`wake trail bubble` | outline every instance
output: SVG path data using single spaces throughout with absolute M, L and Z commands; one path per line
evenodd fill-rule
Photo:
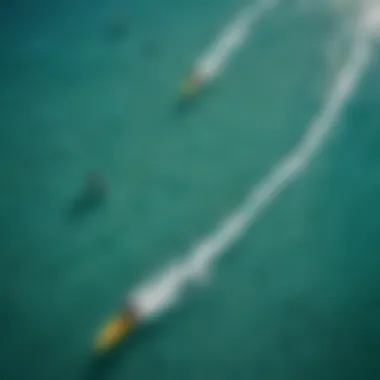
M 265 12 L 273 8 L 276 4 L 278 0 L 263 0 L 256 3 L 245 8 L 236 16 L 234 20 L 225 27 L 212 45 L 195 63 L 195 71 L 203 78 L 209 80 L 220 74 L 224 68 L 228 60 L 232 55 L 245 41 L 248 37 L 252 26 L 258 22 Z
M 365 13 L 360 19 L 354 34 L 352 46 L 348 59 L 339 72 L 324 105 L 309 125 L 306 133 L 297 146 L 274 167 L 266 178 L 253 188 L 251 192 L 238 208 L 224 220 L 216 230 L 198 245 L 181 261 L 165 270 L 159 275 L 135 290 L 131 295 L 131 301 L 143 318 L 155 317 L 165 310 L 175 305 L 184 290 L 189 284 L 200 281 L 207 273 L 215 262 L 258 218 L 264 210 L 286 186 L 290 184 L 310 162 L 321 147 L 334 126 L 336 120 L 352 94 L 369 61 L 371 50 L 371 40 L 374 30 L 366 21 L 369 13 Z

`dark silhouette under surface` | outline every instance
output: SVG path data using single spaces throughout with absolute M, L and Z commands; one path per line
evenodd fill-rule
M 69 212 L 69 219 L 76 219 L 83 216 L 89 212 L 94 210 L 101 206 L 105 202 L 107 195 L 107 187 L 105 181 L 103 177 L 97 173 L 91 173 L 88 177 L 86 181 L 85 185 L 82 191 L 74 201 L 72 206 Z
M 108 40 L 110 41 L 117 42 L 122 40 L 128 37 L 130 33 L 130 27 L 129 23 L 127 19 L 128 18 L 123 15 L 118 15 L 111 18 L 106 22 L 105 29 L 105 34 Z

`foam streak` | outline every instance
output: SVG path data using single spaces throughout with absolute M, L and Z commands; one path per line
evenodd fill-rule
M 234 20 L 225 27 L 210 48 L 196 61 L 195 68 L 199 75 L 208 79 L 208 80 L 220 74 L 224 68 L 228 60 L 232 55 L 246 40 L 253 25 L 257 24 L 265 12 L 273 8 L 276 4 L 277 0 L 262 0 L 245 8 L 236 16 Z
M 171 267 L 148 283 L 137 289 L 132 296 L 132 300 L 143 317 L 154 317 L 164 310 L 174 305 L 184 288 L 190 283 L 196 282 L 203 277 L 215 262 L 247 229 L 252 223 L 256 221 L 264 210 L 286 186 L 290 184 L 309 164 L 312 159 L 321 148 L 326 139 L 336 124 L 337 119 L 353 93 L 369 61 L 371 49 L 371 30 L 364 25 L 365 16 L 360 21 L 354 36 L 351 52 L 345 64 L 340 71 L 322 108 L 309 125 L 307 131 L 297 146 L 276 165 L 271 171 L 252 191 L 237 209 L 218 226 L 215 231 L 192 250 L 188 254 L 183 261 Z

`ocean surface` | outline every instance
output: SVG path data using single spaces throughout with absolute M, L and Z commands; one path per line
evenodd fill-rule
M 220 33 L 250 3 L 239 0 L 84 1 L 5 0 L 0 3 L 0 223 L 0 380 L 154 380 L 224 380 L 379 379 L 380 369 L 380 53 L 379 2 L 318 0 L 283 0 L 252 23 L 250 31 L 209 86 L 185 109 L 179 107 L 179 84 L 217 41 Z M 153 280 L 173 262 L 188 270 L 188 258 L 194 257 L 199 243 L 208 238 L 215 242 L 199 279 L 190 274 L 169 289 L 185 288 L 126 342 L 102 359 L 93 356 L 93 339 L 100 325 L 124 303 L 129 292 Z M 85 190 L 100 190 L 103 200 L 88 207 L 77 202 Z M 234 215 L 242 216 L 233 236 L 224 233 L 220 223 Z M 303 140 L 312 126 L 326 133 L 315 145 Z M 265 202 L 258 195 L 273 191 Z M 286 172 L 287 157 L 292 168 Z

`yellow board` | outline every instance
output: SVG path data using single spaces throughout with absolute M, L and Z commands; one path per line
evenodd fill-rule
M 195 94 L 199 91 L 200 87 L 200 84 L 195 78 L 191 77 L 189 78 L 187 78 L 183 83 L 181 87 L 181 95 L 186 96 L 191 96 Z
M 94 346 L 96 351 L 100 353 L 108 350 L 112 348 L 118 344 L 124 338 L 129 334 L 132 329 L 133 325 L 128 319 L 120 317 L 116 317 L 108 322 L 105 326 L 96 337 Z

